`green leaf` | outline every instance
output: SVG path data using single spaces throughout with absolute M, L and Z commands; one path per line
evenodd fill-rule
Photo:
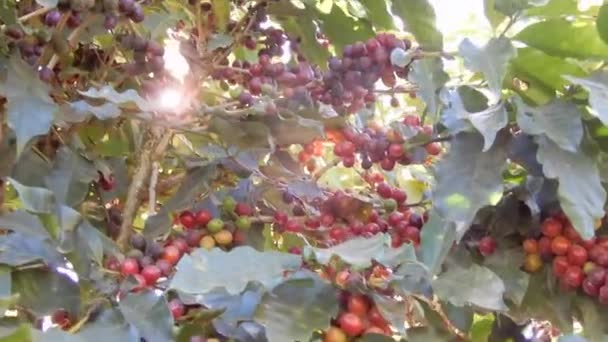
M 471 338 L 471 342 L 485 342 L 489 341 L 489 338 L 492 332 L 493 327 L 494 323 L 494 315 L 489 314 L 480 317 L 476 316 L 473 324 L 470 330 L 469 334 Z
M 430 297 L 432 296 L 432 289 L 430 281 L 431 279 L 431 274 L 426 266 L 419 262 L 405 262 L 399 266 L 399 267 L 393 274 L 391 282 L 392 287 L 407 295 L 414 294 Z
M 466 268 L 454 266 L 449 269 L 444 273 L 439 275 L 433 282 L 433 288 L 438 297 L 460 307 L 469 304 L 485 309 L 500 311 L 508 309 L 503 301 L 502 297 L 505 291 L 505 286 L 503 282 L 497 275 L 487 268 L 476 264 L 473 264 Z
M 12 266 L 19 266 L 39 261 L 43 262 L 51 267 L 59 266 L 64 264 L 64 258 L 57 250 L 57 245 L 48 239 L 42 238 L 38 236 L 33 236 L 20 233 L 14 233 L 0 236 L 0 263 Z
M 230 294 L 236 294 L 242 292 L 250 281 L 261 282 L 264 286 L 272 288 L 281 281 L 285 271 L 299 267 L 301 263 L 300 256 L 272 251 L 260 252 L 248 246 L 241 246 L 226 252 L 218 248 L 208 251 L 201 248 L 194 251 L 189 255 L 182 257 L 177 266 L 177 271 L 170 284 L 170 288 L 189 294 L 203 294 L 218 288 L 225 288 Z
M 429 270 L 430 274 L 435 274 L 439 272 L 440 268 L 448 254 L 451 247 L 456 240 L 456 228 L 455 224 L 446 222 L 436 211 L 432 211 L 429 216 L 429 220 L 424 225 L 421 234 L 421 252 L 422 260 Z
M 527 291 L 529 280 L 529 274 L 520 270 L 521 264 L 523 266 L 524 256 L 520 247 L 510 249 L 500 249 L 490 256 L 484 259 L 484 265 L 499 276 L 505 284 L 505 297 L 510 300 L 516 305 L 520 306 Z
M 599 38 L 594 22 L 584 21 L 573 21 L 565 19 L 550 19 L 527 26 L 513 38 L 530 46 L 538 49 L 550 55 L 561 57 L 570 57 L 583 59 L 592 58 L 603 58 L 608 57 L 608 45 Z
M 576 15 L 580 14 L 578 7 L 578 0 L 550 0 L 546 5 L 530 8 L 525 11 L 526 16 L 551 17 L 557 17 L 567 15 Z
M 387 266 L 396 266 L 404 262 L 416 260 L 415 253 L 412 244 L 405 244 L 397 249 L 391 247 L 390 238 L 388 235 L 378 234 L 370 238 L 358 237 L 328 248 L 317 248 L 306 245 L 303 253 L 306 258 L 313 257 L 322 264 L 327 264 L 333 256 L 337 256 L 345 262 L 358 269 L 363 269 L 372 265 L 372 261 L 375 260 Z
M 488 151 L 493 145 L 499 131 L 503 129 L 508 123 L 508 114 L 504 105 L 505 104 L 501 102 L 483 111 L 475 113 L 469 113 L 467 118 L 476 129 L 483 135 L 484 141 L 483 152 Z
M 217 26 L 220 31 L 225 31 L 230 19 L 230 0 L 211 0 L 212 8 L 215 20 Z
M 606 192 L 602 186 L 597 165 L 593 159 L 581 152 L 575 153 L 564 150 L 547 138 L 542 137 L 538 139 L 539 146 L 536 159 L 543 165 L 543 172 L 547 178 L 559 180 L 558 194 L 562 208 L 579 234 L 585 239 L 593 238 L 595 232 L 594 221 L 604 216 L 603 206 L 606 201 Z
M 26 324 L 21 324 L 21 325 L 10 333 L 10 335 L 7 335 L 0 337 L 0 342 L 18 342 L 31 341 L 32 339 L 30 326 Z
M 605 341 L 604 326 L 603 316 L 598 307 L 598 304 L 591 299 L 586 297 L 579 296 L 575 298 L 575 305 L 580 312 L 580 320 L 583 327 L 583 335 L 590 341 Z
M 373 294 L 373 301 L 381 315 L 386 319 L 389 324 L 397 330 L 400 334 L 405 335 L 406 333 L 404 323 L 404 318 L 407 314 L 407 306 L 402 300 L 398 300 L 392 297 L 378 294 Z
M 16 7 L 14 4 L 10 3 L 7 1 L 3 1 L 1 2 L 0 3 L 0 20 L 6 25 L 13 25 L 17 24 L 17 18 Z
M 604 42 L 604 43 L 608 44 L 608 4 L 603 4 L 605 5 L 601 6 L 597 17 L 596 22 L 597 31 L 600 37 Z
M 380 30 L 391 30 L 395 28 L 393 17 L 391 15 L 388 10 L 387 1 L 383 0 L 359 0 L 361 4 L 365 7 L 367 11 L 367 15 L 373 26 Z
M 337 51 L 342 51 L 344 46 L 359 41 L 365 41 L 373 36 L 374 32 L 368 22 L 349 17 L 340 7 L 334 4 L 329 14 L 324 14 L 319 11 L 318 16 L 320 20 L 320 24 L 322 31 L 336 48 Z
M 313 331 L 328 327 L 331 318 L 336 316 L 338 312 L 337 291 L 332 285 L 322 280 L 314 273 L 304 271 L 296 274 L 289 280 L 276 287 L 273 291 L 264 297 L 255 315 L 255 320 L 265 326 L 267 341 L 308 341 L 311 337 Z
M 44 179 L 47 188 L 52 191 L 58 203 L 64 203 L 70 206 L 74 206 L 80 204 L 85 198 L 89 190 L 89 184 L 98 178 L 97 170 L 93 164 L 81 156 L 76 154 L 70 148 L 60 148 L 57 152 L 52 170 Z
M 41 81 L 31 67 L 24 62 L 20 57 L 12 56 L 8 63 L 8 70 L 5 83 L 0 85 L 0 91 L 7 100 L 6 108 L 7 114 L 7 124 L 15 133 L 17 140 L 17 155 L 19 156 L 29 141 L 36 136 L 46 134 L 49 130 L 53 121 L 53 115 L 58 108 L 49 94 L 49 86 Z
M 542 6 L 546 5 L 549 0 L 494 0 L 494 8 L 498 11 L 502 13 L 507 16 L 512 16 L 517 13 L 522 11 L 532 6 Z
M 580 111 L 576 105 L 571 102 L 567 102 L 561 99 L 557 99 L 543 106 L 533 108 L 528 106 L 520 99 L 516 97 L 517 109 L 517 123 L 523 132 L 533 135 L 537 135 L 544 134 L 561 148 L 567 151 L 577 152 L 583 136 L 583 128 Z
M 302 54 L 311 62 L 318 65 L 322 68 L 326 68 L 327 60 L 330 56 L 328 50 L 321 46 L 316 37 L 316 25 L 313 20 L 312 16 L 309 12 L 296 9 L 298 13 L 297 17 L 279 17 L 277 18 L 284 30 L 291 36 L 300 38 L 299 48 Z
M 418 42 L 425 51 L 443 51 L 443 36 L 436 27 L 436 17 L 434 9 L 427 0 L 409 0 L 407 1 L 392 1 L 392 12 L 403 20 L 405 29 L 413 34 Z
M 409 74 L 410 80 L 418 86 L 418 94 L 426 104 L 426 110 L 431 119 L 435 120 L 440 104 L 438 97 L 439 92 L 448 80 L 448 76 L 443 69 L 443 64 L 440 58 L 426 58 L 412 63 L 412 68 Z
M 491 103 L 496 103 L 500 99 L 503 81 L 509 60 L 516 56 L 516 51 L 508 38 L 503 37 L 490 39 L 486 45 L 482 47 L 478 47 L 467 38 L 461 42 L 458 49 L 460 54 L 463 58 L 466 67 L 475 72 L 479 72 L 483 73 L 488 83 L 490 91 L 494 96 Z
M 593 110 L 589 112 L 601 120 L 604 125 L 608 125 L 608 73 L 599 71 L 586 78 L 581 78 L 570 76 L 563 76 L 564 78 L 573 83 L 581 86 L 589 92 L 589 103 Z
M 56 203 L 55 198 L 52 192 L 44 188 L 38 187 L 33 187 L 25 186 L 13 179 L 9 178 L 11 184 L 19 194 L 19 198 L 23 206 L 23 208 L 31 212 L 41 214 L 49 214 L 54 212 L 56 208 Z
M 489 22 L 493 28 L 497 28 L 504 20 L 506 17 L 505 15 L 496 10 L 495 6 L 496 0 L 484 0 L 483 5 L 484 3 L 484 13 Z
M 146 341 L 155 342 L 160 342 L 173 341 L 173 318 L 168 306 L 166 297 L 162 295 L 158 295 L 153 291 L 147 291 L 140 294 L 132 293 L 120 300 L 119 305 L 121 311 L 127 321 L 135 327 Z
M 95 99 L 105 99 L 105 100 L 118 105 L 135 104 L 141 111 L 154 111 L 154 105 L 140 96 L 135 89 L 128 89 L 122 92 L 117 91 L 110 85 L 99 88 L 90 88 L 86 91 L 78 91 L 83 96 Z
M 80 312 L 81 305 L 80 288 L 78 284 L 65 275 L 57 272 L 35 269 L 12 272 L 12 287 L 13 293 L 19 293 L 19 305 L 26 307 L 34 313 L 40 316 L 49 315 L 61 308 L 65 309 L 72 315 L 76 317 Z
M 324 134 L 324 126 L 322 122 L 300 117 L 296 117 L 298 118 L 285 120 L 281 119 L 273 120 L 268 124 L 271 132 L 272 138 L 276 144 L 283 146 L 283 145 L 302 144 L 308 143 L 321 136 Z
M 458 133 L 452 140 L 448 154 L 437 165 L 435 174 L 436 178 L 436 185 L 433 195 L 438 213 L 447 220 L 461 223 L 458 233 L 461 237 L 478 210 L 487 205 L 495 205 L 502 196 L 503 188 L 502 171 L 506 164 L 507 153 L 504 139 L 499 139 L 490 150 L 482 153 L 483 137 L 476 133 Z
M 90 118 L 91 114 L 101 120 L 106 120 L 118 117 L 121 113 L 121 111 L 117 104 L 109 102 L 98 106 L 90 104 L 83 100 L 70 103 L 62 106 L 62 110 L 58 116 L 61 120 L 71 123 L 80 123 Z
M 543 86 L 555 90 L 563 90 L 568 83 L 564 80 L 564 75 L 571 75 L 579 77 L 584 76 L 585 72 L 578 65 L 569 62 L 565 59 L 548 55 L 541 51 L 533 48 L 521 48 L 517 50 L 517 57 L 511 60 L 511 69 L 514 76 L 523 81 L 530 83 L 530 80 L 538 82 Z
M 50 236 L 38 217 L 23 210 L 17 210 L 0 216 L 0 226 L 4 229 L 9 229 L 16 232 L 33 236 L 46 237 L 50 238 Z

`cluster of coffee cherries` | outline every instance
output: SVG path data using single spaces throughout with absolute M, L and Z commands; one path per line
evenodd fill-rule
M 200 247 L 211 249 L 217 246 L 224 249 L 228 249 L 236 245 L 244 244 L 246 239 L 246 232 L 252 226 L 251 217 L 253 210 L 247 203 L 238 203 L 231 197 L 227 196 L 222 203 L 222 217 L 227 217 L 231 219 L 226 221 L 219 217 L 215 217 L 207 210 L 181 212 L 176 218 L 176 227 L 182 231 L 174 234 L 161 244 L 155 241 L 149 242 L 140 234 L 133 235 L 130 240 L 131 249 L 126 255 L 125 259 L 121 262 L 114 258 L 107 258 L 105 268 L 117 272 L 123 277 L 133 276 L 138 285 L 135 290 L 154 286 L 161 277 L 168 277 L 173 271 L 175 266 L 184 254 L 189 253 L 191 249 Z
M 165 51 L 163 46 L 151 39 L 147 39 L 137 35 L 124 35 L 119 37 L 119 42 L 123 48 L 133 51 L 134 62 L 127 63 L 122 66 L 125 72 L 130 75 L 133 76 L 150 73 L 161 73 L 164 69 L 164 60 L 163 56 Z
M 371 122 L 363 131 L 358 131 L 351 127 L 340 130 L 327 130 L 326 135 L 328 140 L 334 143 L 334 155 L 338 157 L 344 167 L 353 167 L 358 164 L 363 170 L 370 170 L 376 163 L 385 171 L 392 171 L 397 164 L 408 165 L 412 163 L 412 159 L 406 139 L 396 130 L 392 128 L 386 128 Z M 323 155 L 323 144 L 316 140 L 305 145 L 303 149 L 298 156 L 299 161 L 306 164 L 308 171 L 316 169 L 316 164 L 312 161 L 314 156 Z M 419 117 L 414 115 L 407 115 L 402 122 L 414 130 L 430 137 L 433 129 L 429 126 L 421 126 Z M 437 156 L 443 151 L 440 142 L 431 142 L 418 149 L 417 154 L 426 153 L 426 156 Z M 417 159 L 425 159 L 418 156 Z
M 283 193 L 283 202 L 293 205 L 292 210 L 293 216 L 289 216 L 286 212 L 276 211 L 274 215 L 274 225 L 277 231 L 281 232 L 302 233 L 315 238 L 322 244 L 335 245 L 356 237 L 370 237 L 380 233 L 390 233 L 392 245 L 395 249 L 406 243 L 411 243 L 418 247 L 420 240 L 420 231 L 426 219 L 426 214 L 421 214 L 405 204 L 407 197 L 405 192 L 382 181 L 375 188 L 382 206 L 377 208 L 365 203 L 345 192 L 339 191 L 334 193 L 323 201 L 314 201 L 313 205 L 317 207 L 320 214 L 307 216 L 299 200 L 287 192 Z
M 408 40 L 400 40 L 393 34 L 381 33 L 365 42 L 358 42 L 344 47 L 342 57 L 332 57 L 328 62 L 328 71 L 321 71 L 319 67 L 311 64 L 298 55 L 297 61 L 288 65 L 272 57 L 283 55 L 282 45 L 289 39 L 292 51 L 297 48 L 297 40 L 290 39 L 281 29 L 270 28 L 262 31 L 267 38 L 263 41 L 267 46 L 258 51 L 258 62 L 251 63 L 235 61 L 231 68 L 227 60 L 223 61 L 223 65 L 213 73 L 214 78 L 219 80 L 224 79 L 232 83 L 240 83 L 244 89 L 238 96 L 241 106 L 249 106 L 253 104 L 253 97 L 262 93 L 270 92 L 275 90 L 285 98 L 301 101 L 315 101 L 330 105 L 340 114 L 354 113 L 367 105 L 371 105 L 377 99 L 374 91 L 376 83 L 380 80 L 388 87 L 395 87 L 398 77 L 407 79 L 408 67 L 399 68 L 392 65 L 390 59 L 391 52 L 398 48 L 406 50 L 412 46 Z M 251 36 L 246 36 L 243 43 L 249 49 L 257 48 L 257 41 Z M 267 114 L 273 114 L 277 108 L 268 108 Z
M 545 219 L 541 226 L 542 236 L 538 239 L 527 239 L 522 243 L 526 256 L 523 268 L 529 272 L 535 272 L 541 269 L 544 262 L 551 262 L 553 275 L 559 279 L 560 288 L 567 290 L 575 290 L 581 288 L 585 294 L 597 298 L 600 303 L 608 305 L 608 237 L 595 237 L 590 240 L 583 240 L 565 215 L 560 212 Z M 601 221 L 595 226 L 600 227 Z
M 369 296 L 342 291 L 340 297 L 341 310 L 336 319 L 332 321 L 332 325 L 324 331 L 323 338 L 323 342 L 345 342 L 358 336 L 365 334 L 377 334 L 391 336 L 391 330 L 388 323 Z

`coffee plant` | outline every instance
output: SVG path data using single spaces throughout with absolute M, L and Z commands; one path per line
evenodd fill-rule
M 432 0 L 0 0 L 0 341 L 123 341 L 127 342 L 312 341 L 334 342 L 421 341 L 606 341 L 608 333 L 608 257 L 608 226 L 605 212 L 608 177 L 608 4 L 581 8 L 577 0 L 484 0 L 488 39 L 482 44 L 462 34 L 453 50 L 438 28 Z

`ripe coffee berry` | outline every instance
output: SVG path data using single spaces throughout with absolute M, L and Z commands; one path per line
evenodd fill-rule
M 562 236 L 557 236 L 552 240 L 551 245 L 551 251 L 556 255 L 566 255 L 571 245 L 571 241 Z
M 212 214 L 208 211 L 203 209 L 203 210 L 198 211 L 195 216 L 195 219 L 196 223 L 202 226 L 205 226 L 210 222 L 212 218 Z
M 127 258 L 122 262 L 121 269 L 121 274 L 124 276 L 132 275 L 134 274 L 138 274 L 139 272 L 139 264 L 137 260 L 133 258 Z
M 189 229 L 193 228 L 196 224 L 196 220 L 192 212 L 188 211 L 185 211 L 180 214 L 179 218 L 180 224 L 184 226 L 185 228 Z
M 145 280 L 146 284 L 149 286 L 154 285 L 159 278 L 161 277 L 162 273 L 161 269 L 158 266 L 154 265 L 150 265 L 145 267 L 142 269 L 141 274 Z
M 588 258 L 588 254 L 586 249 L 579 245 L 571 245 L 568 251 L 567 256 L 568 260 L 571 265 L 575 265 L 582 266 L 584 265 Z
M 183 303 L 178 299 L 177 298 L 172 300 L 168 303 L 169 309 L 174 319 L 178 319 L 182 317 L 185 313 L 185 307 Z
M 169 264 L 174 265 L 178 262 L 181 256 L 181 254 L 179 250 L 176 246 L 171 245 L 165 247 L 162 255 L 162 259 L 168 262 Z
M 561 234 L 561 233 L 563 229 L 562 223 L 558 220 L 554 218 L 547 218 L 542 224 L 542 232 L 545 236 L 553 238 L 556 237 Z
M 358 335 L 362 333 L 365 329 L 364 324 L 361 318 L 355 314 L 351 313 L 345 313 L 340 316 L 338 320 L 340 328 L 349 336 L 353 337 Z
M 479 242 L 478 248 L 481 254 L 485 256 L 488 256 L 494 253 L 496 249 L 497 245 L 497 244 L 494 238 L 489 236 L 487 236 L 482 238 Z

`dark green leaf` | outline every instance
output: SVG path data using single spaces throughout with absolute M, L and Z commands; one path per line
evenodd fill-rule
M 544 134 L 561 148 L 567 151 L 576 152 L 583 136 L 583 128 L 580 111 L 573 103 L 562 100 L 555 100 L 548 104 L 534 108 L 530 107 L 525 104 L 521 100 L 517 99 L 517 121 L 519 126 L 523 132 L 533 135 Z
M 494 97 L 490 102 L 495 103 L 500 99 L 503 81 L 509 60 L 516 56 L 516 51 L 509 39 L 502 37 L 492 39 L 484 46 L 480 48 L 476 46 L 468 39 L 464 39 L 459 46 L 459 53 L 463 58 L 466 67 L 475 72 L 479 72 L 483 73 L 491 91 Z
M 545 21 L 539 22 L 528 26 L 516 35 L 514 39 L 521 41 L 531 47 L 536 48 L 550 55 L 561 57 L 586 58 L 604 58 L 608 56 L 608 45 L 599 38 L 594 22 L 584 21 L 573 21 L 565 19 L 550 19 Z
M 604 216 L 604 211 L 603 207 L 606 201 L 606 192 L 602 186 L 597 165 L 594 160 L 583 153 L 574 153 L 563 150 L 549 139 L 542 137 L 538 140 L 539 146 L 536 159 L 543 165 L 543 172 L 547 178 L 559 180 L 558 192 L 562 208 L 572 223 L 574 227 L 585 240 L 594 237 L 594 221 Z
M 36 136 L 46 134 L 50 128 L 53 121 L 53 115 L 58 108 L 49 94 L 50 88 L 39 79 L 37 73 L 19 57 L 13 56 L 9 61 L 7 77 L 5 83 L 0 85 L 0 92 L 6 97 L 7 123 L 10 128 L 14 131 L 17 139 L 17 155 L 20 155 L 29 141 Z
M 40 316 L 52 314 L 55 311 L 60 308 L 67 310 L 71 315 L 78 316 L 81 306 L 80 288 L 77 283 L 64 274 L 56 272 L 36 269 L 17 271 L 12 273 L 12 291 L 19 294 L 19 305 L 26 307 L 33 312 Z
M 383 0 L 359 0 L 361 4 L 365 7 L 367 11 L 367 15 L 373 26 L 381 30 L 390 30 L 395 28 L 393 18 L 388 10 L 387 1 Z
M 520 268 L 524 260 L 524 256 L 521 248 L 518 247 L 513 249 L 500 249 L 495 253 L 490 256 L 485 258 L 484 265 L 500 277 L 504 283 L 505 287 L 505 298 L 509 299 L 516 305 L 520 305 L 526 293 L 529 281 L 529 274 L 522 271 Z
M 364 269 L 371 266 L 373 259 L 388 266 L 395 266 L 404 262 L 416 260 L 415 253 L 411 244 L 405 244 L 401 247 L 397 249 L 391 248 L 390 238 L 388 235 L 378 234 L 370 238 L 361 237 L 349 240 L 345 242 L 329 248 L 317 248 L 310 246 L 305 246 L 304 255 L 308 258 L 314 256 L 315 260 L 323 264 L 327 264 L 333 256 L 338 256 L 345 262 L 356 268 Z
M 329 14 L 324 14 L 319 11 L 318 14 L 322 31 L 326 34 L 331 43 L 335 45 L 337 51 L 341 51 L 345 45 L 360 41 L 365 41 L 373 36 L 374 33 L 368 22 L 359 20 L 349 16 L 338 6 L 334 4 Z
M 604 42 L 604 43 L 608 44 L 608 4 L 604 4 L 600 9 L 596 20 L 596 25 L 598 33 L 600 37 Z
M 15 232 L 45 238 L 50 238 L 50 236 L 42 224 L 38 217 L 22 210 L 17 210 L 0 216 L 0 226 L 4 229 L 9 229 Z
M 497 275 L 487 268 L 473 263 L 469 268 L 463 268 L 454 266 L 449 269 L 445 273 L 441 274 L 433 281 L 432 285 L 436 295 L 440 298 L 450 302 L 456 306 L 463 306 L 469 304 L 482 308 L 492 310 L 506 310 L 507 308 L 503 301 L 502 297 L 505 291 L 505 286 L 503 282 Z
M 34 213 L 43 214 L 49 214 L 54 212 L 56 208 L 56 203 L 55 198 L 52 192 L 44 188 L 38 187 L 31 187 L 23 185 L 17 181 L 9 178 L 11 184 L 19 194 L 19 198 L 22 204 L 24 209 Z
M 423 49 L 427 51 L 443 51 L 443 36 L 438 30 L 435 25 L 436 19 L 435 12 L 430 3 L 426 0 L 409 0 L 407 1 L 393 1 L 392 10 L 394 14 L 400 17 L 403 21 L 405 29 L 413 34 Z
M 264 325 L 268 341 L 309 341 L 314 330 L 328 328 L 331 317 L 335 317 L 338 312 L 337 291 L 332 285 L 320 279 L 316 274 L 309 272 L 299 272 L 289 280 L 278 286 L 270 293 L 264 297 L 255 316 L 256 321 Z
M 437 164 L 435 175 L 437 184 L 433 194 L 437 211 L 441 216 L 450 221 L 459 222 L 462 226 L 458 229 L 459 236 L 463 234 L 479 209 L 487 205 L 496 204 L 502 196 L 503 190 L 502 171 L 506 164 L 507 151 L 504 140 L 500 140 L 494 144 L 492 148 L 486 152 L 482 152 L 483 144 L 483 138 L 477 133 L 460 133 L 452 139 L 450 150 L 446 157 Z
M 431 278 L 431 274 L 424 264 L 417 262 L 407 262 L 399 266 L 399 267 L 393 274 L 393 278 L 391 281 L 391 285 L 399 291 L 407 295 L 412 294 L 421 295 L 431 297 L 432 295 Z
M 563 90 L 567 83 L 564 79 L 564 75 L 571 75 L 579 77 L 586 74 L 579 66 L 564 59 L 548 55 L 539 50 L 532 48 L 521 48 L 517 50 L 517 57 L 511 60 L 511 68 L 514 76 L 525 82 L 536 81 L 548 89 Z
M 400 334 L 405 335 L 405 331 L 404 320 L 407 314 L 407 307 L 405 303 L 401 300 L 396 300 L 395 298 L 381 295 L 378 294 L 374 294 L 373 297 L 374 302 L 378 310 L 391 326 L 395 328 Z
M 417 92 L 426 104 L 426 110 L 431 119 L 435 119 L 440 103 L 438 98 L 439 92 L 448 80 L 448 76 L 443 69 L 443 64 L 440 58 L 426 58 L 424 59 L 415 61 L 409 74 L 411 81 L 417 85 L 419 90 Z
M 455 224 L 447 222 L 441 218 L 441 217 L 436 211 L 432 211 L 429 216 L 429 220 L 424 225 L 421 234 L 421 250 L 422 260 L 428 268 L 430 273 L 434 274 L 438 273 L 443 262 L 456 239 L 456 228 Z
M 226 252 L 218 248 L 208 251 L 201 248 L 194 251 L 189 255 L 185 255 L 178 264 L 176 273 L 170 284 L 170 288 L 189 294 L 203 294 L 218 288 L 224 288 L 231 294 L 237 294 L 244 290 L 248 283 L 252 281 L 257 281 L 270 288 L 281 282 L 285 271 L 299 267 L 301 261 L 300 256 L 272 251 L 260 252 L 248 246 L 241 246 Z
M 160 342 L 173 341 L 173 318 L 169 309 L 165 296 L 161 295 L 157 295 L 154 291 L 147 291 L 142 293 L 133 293 L 120 300 L 119 307 L 127 322 L 133 325 L 139 332 L 142 338 L 150 342 Z
M 276 144 L 281 146 L 295 144 L 303 144 L 308 143 L 324 134 L 322 122 L 314 120 L 299 117 L 295 119 L 282 120 L 278 119 L 268 124 L 272 135 L 272 138 Z
M 74 206 L 80 204 L 86 196 L 89 190 L 89 183 L 98 178 L 97 170 L 93 164 L 81 156 L 76 154 L 71 150 L 67 148 L 61 148 L 57 153 L 53 167 L 50 173 L 44 179 L 47 188 L 52 191 L 58 203 L 64 203 L 70 206 Z
M 608 125 L 608 73 L 604 72 L 597 72 L 586 78 L 581 78 L 565 75 L 564 78 L 573 83 L 581 86 L 589 92 L 589 103 L 592 108 L 591 113 L 600 119 L 604 125 Z
M 57 250 L 57 245 L 49 240 L 36 236 L 32 236 L 21 233 L 14 233 L 0 236 L 0 263 L 12 266 L 19 266 L 39 261 L 41 261 L 52 267 L 64 264 L 63 257 Z

